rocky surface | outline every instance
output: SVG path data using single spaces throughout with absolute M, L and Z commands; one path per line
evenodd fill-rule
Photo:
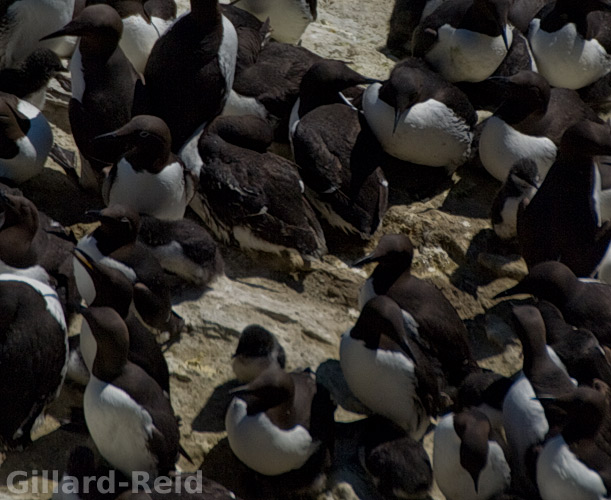
M 369 270 L 352 269 L 349 264 L 374 247 L 380 235 L 394 231 L 409 234 L 417 250 L 412 268 L 417 276 L 432 280 L 455 306 L 468 327 L 472 345 L 480 365 L 508 375 L 521 366 L 519 345 L 505 322 L 508 315 L 508 305 L 494 306 L 492 315 L 485 319 L 484 312 L 496 304 L 491 298 L 526 273 L 525 265 L 512 249 L 501 244 L 490 229 L 488 214 L 498 183 L 475 165 L 464 165 L 450 179 L 418 169 L 388 172 L 391 190 L 391 206 L 377 235 L 370 243 L 344 236 L 329 237 L 330 255 L 306 268 L 295 268 L 283 260 L 263 255 L 243 255 L 231 248 L 223 248 L 227 274 L 200 296 L 186 296 L 176 303 L 176 311 L 187 321 L 180 341 L 170 347 L 166 354 L 171 373 L 172 403 L 181 420 L 182 443 L 194 461 L 193 465 L 182 458 L 178 465 L 184 470 L 194 470 L 201 465 L 206 473 L 216 477 L 240 477 L 228 451 L 223 418 L 229 390 L 238 384 L 232 379 L 230 358 L 242 328 L 256 322 L 275 333 L 287 351 L 288 369 L 310 367 L 315 370 L 321 363 L 338 357 L 339 336 L 358 318 L 356 296 Z M 393 0 L 319 0 L 319 19 L 306 30 L 302 45 L 326 57 L 341 59 L 369 77 L 385 78 L 395 63 L 382 53 Z M 62 470 L 71 447 L 89 441 L 85 432 L 60 428 L 74 406 L 80 406 L 82 388 L 68 384 L 51 410 L 33 445 L 23 452 L 7 454 L 0 470 L 0 498 L 50 498 L 50 493 L 29 491 L 23 494 L 9 493 L 7 487 L 8 474 L 15 470 Z M 22 190 L 46 212 L 74 230 L 78 237 L 88 228 L 84 210 L 102 206 L 98 196 L 83 191 L 50 160 L 43 174 L 24 185 Z M 358 415 L 337 411 L 339 442 L 336 459 L 345 463 L 330 474 L 328 489 L 320 498 L 355 499 L 378 498 L 355 460 L 355 450 L 350 447 L 350 436 L 358 432 Z M 76 150 L 69 133 L 65 93 L 51 89 L 45 114 L 53 124 L 56 142 L 67 149 Z M 40 492 L 47 481 L 35 480 Z M 432 449 L 430 432 L 425 442 Z M 434 490 L 433 499 L 444 498 Z M 78 332 L 78 320 L 71 329 Z

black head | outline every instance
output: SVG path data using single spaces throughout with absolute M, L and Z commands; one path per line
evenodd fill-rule
M 314 63 L 302 78 L 300 89 L 307 92 L 318 91 L 322 89 L 331 89 L 337 92 L 356 85 L 378 82 L 379 80 L 366 77 L 351 69 L 345 62 L 339 60 L 323 59 Z
M 381 237 L 376 248 L 373 252 L 361 259 L 353 263 L 353 266 L 362 266 L 369 263 L 376 262 L 392 265 L 401 266 L 407 269 L 411 268 L 411 264 L 413 257 L 413 246 L 408 236 L 401 234 L 388 234 Z
M 96 231 L 103 233 L 123 242 L 132 242 L 136 240 L 140 226 L 140 219 L 139 214 L 132 209 L 122 205 L 115 204 L 99 211 L 88 211 L 87 215 L 101 222 L 101 226 Z
M 122 273 L 117 270 L 97 262 L 79 248 L 74 248 L 74 257 L 79 261 L 93 281 L 96 293 L 93 303 L 87 305 L 92 306 L 104 306 L 111 307 L 117 311 L 122 318 L 126 318 L 133 298 L 133 286 L 129 279 Z
M 129 348 L 129 335 L 127 327 L 118 313 L 110 307 L 91 307 L 82 309 L 81 313 L 88 324 L 97 344 L 97 348 L 92 373 L 101 380 L 109 382 L 120 375 L 126 362 Z
M 250 325 L 244 329 L 240 337 L 239 342 L 234 357 L 240 355 L 251 357 L 266 357 L 272 355 L 276 350 L 278 356 L 277 360 L 281 368 L 284 368 L 286 360 L 284 350 L 274 335 L 266 329 L 258 325 Z
M 515 105 L 530 109 L 530 113 L 538 112 L 543 114 L 547 109 L 551 94 L 551 87 L 545 78 L 539 74 L 535 72 L 527 70 L 522 70 L 510 76 L 497 76 L 491 77 L 487 80 L 492 82 L 499 90 L 506 105 L 505 107 Z
M 401 310 L 397 303 L 385 295 L 380 295 L 368 301 L 363 308 L 359 317 L 355 325 L 350 332 L 350 336 L 355 339 L 364 341 L 366 346 L 371 349 L 376 349 L 380 347 L 388 348 L 389 341 L 399 348 L 409 357 L 415 361 L 415 356 L 409 342 Z
M 149 115 L 139 115 L 132 118 L 127 124 L 112 132 L 98 136 L 93 139 L 93 147 L 104 150 L 106 156 L 118 159 L 122 154 L 126 154 L 135 168 L 155 172 L 160 171 L 165 165 L 170 153 L 172 139 L 169 128 L 161 118 Z
M 535 265 L 531 268 L 528 276 L 515 286 L 507 290 L 496 295 L 494 298 L 507 297 L 520 294 L 529 294 L 548 301 L 559 307 L 566 302 L 579 282 L 574 273 L 565 265 L 556 261 L 547 261 Z
M 123 31 L 123 25 L 120 17 L 116 10 L 108 5 L 104 4 L 97 4 L 85 7 L 76 18 L 61 29 L 42 38 L 41 40 L 45 40 L 65 36 L 79 36 L 85 38 L 94 39 L 102 43 L 110 43 L 116 47 Z
M 508 176 L 512 182 L 523 190 L 526 190 L 530 188 L 538 188 L 541 181 L 536 163 L 530 159 L 527 158 L 516 161 L 510 170 Z

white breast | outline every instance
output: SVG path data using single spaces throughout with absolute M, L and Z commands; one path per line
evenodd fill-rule
M 224 77 L 226 82 L 226 86 L 225 99 L 227 99 L 233 86 L 235 71 L 236 60 L 237 56 L 238 40 L 236 31 L 232 23 L 224 16 L 222 16 L 223 28 L 223 34 L 218 54 L 220 70 Z
M 154 474 L 156 470 L 156 459 L 151 453 L 147 446 L 148 441 L 152 435 L 154 426 L 151 415 L 122 390 L 110 384 L 104 382 L 92 375 L 85 391 L 84 398 L 84 411 L 87 427 L 100 453 L 111 465 L 130 477 L 133 471 L 144 471 Z
M 234 398 L 230 404 L 225 417 L 225 422 L 229 443 L 236 456 L 250 468 L 264 475 L 278 475 L 302 467 L 317 449 L 320 443 L 313 441 L 308 431 L 300 425 L 288 430 L 282 430 L 273 425 L 264 412 L 248 417 L 246 403 L 238 398 Z
M 429 52 L 425 55 L 425 59 L 445 78 L 451 82 L 469 81 L 474 82 L 482 81 L 492 75 L 506 56 L 507 52 L 502 36 L 493 37 L 468 30 L 454 28 L 447 24 L 438 28 L 438 39 Z M 512 30 L 510 26 L 506 26 L 507 43 L 511 47 L 512 39 Z
M 222 116 L 235 116 L 254 115 L 264 119 L 267 119 L 268 113 L 264 105 L 259 102 L 255 97 L 247 97 L 240 94 L 231 89 L 227 100 L 223 109 Z
M 91 373 L 97 350 L 97 343 L 87 321 L 83 320 L 79 339 L 81 354 L 84 362 L 90 374 Z
M 518 197 L 507 197 L 505 200 L 500 214 L 502 221 L 501 223 L 493 224 L 493 228 L 498 237 L 505 240 L 511 239 L 517 236 L 517 216 L 519 205 L 524 198 L 530 200 L 533 198 L 537 191 L 534 187 L 531 187 Z
M 473 136 L 468 125 L 446 105 L 433 99 L 414 105 L 402 115 L 394 134 L 393 129 L 395 110 L 377 97 L 381 84 L 377 83 L 369 86 L 363 95 L 363 108 L 367 121 L 375 135 L 387 153 L 402 160 L 433 167 L 459 167 L 469 158 Z
M 131 207 L 138 212 L 154 216 L 161 219 L 172 220 L 177 220 L 183 217 L 188 202 L 187 197 L 187 188 L 182 164 L 177 161 L 165 166 L 161 172 L 154 174 L 144 171 L 138 172 L 133 169 L 127 160 L 123 157 L 117 165 L 117 172 L 109 188 L 108 205 L 119 204 Z M 105 184 L 110 184 L 110 176 L 105 180 Z
M 11 179 L 17 183 L 22 183 L 42 172 L 44 164 L 53 144 L 53 136 L 51 128 L 48 122 L 42 113 L 34 106 L 26 101 L 20 100 L 17 107 L 18 111 L 24 114 L 30 121 L 30 128 L 26 136 L 19 138 L 16 142 L 19 149 L 18 155 L 10 159 L 0 159 L 0 177 L 5 177 Z
M 519 160 L 530 159 L 536 163 L 541 181 L 542 182 L 556 158 L 557 148 L 553 142 L 547 137 L 538 137 L 522 134 L 495 115 L 486 120 L 480 139 L 479 155 L 483 165 L 490 174 L 501 182 L 505 181 L 512 166 Z
M 408 431 L 412 439 L 420 439 L 424 434 L 429 424 L 429 418 L 426 414 L 415 391 L 415 366 L 412 360 L 402 353 L 379 349 L 373 350 L 366 348 L 363 341 L 353 339 L 347 331 L 342 337 L 340 345 L 340 365 L 347 383 L 352 393 L 364 404 L 373 411 L 392 420 Z
M 133 15 L 123 19 L 123 31 L 119 45 L 138 73 L 143 73 L 149 56 L 153 46 L 160 36 L 155 25 L 150 24 L 139 15 Z
M 70 60 L 69 69 L 71 76 L 71 87 L 72 97 L 81 103 L 82 103 L 85 86 L 84 74 L 82 62 L 82 57 L 78 43 Z
M 604 500 L 608 498 L 606 489 L 600 476 L 580 461 L 570 450 L 563 437 L 559 434 L 547 442 L 537 460 L 537 470 L 536 474 L 538 487 L 543 500 Z
M 79 240 L 77 247 L 95 261 L 116 269 L 126 276 L 132 283 L 136 282 L 137 277 L 133 269 L 114 259 L 105 256 L 99 251 L 96 241 L 90 233 Z M 75 258 L 73 258 L 73 267 L 75 279 L 78 291 L 88 305 L 95 301 L 96 292 L 92 281 L 82 264 Z
M 579 89 L 596 81 L 611 70 L 611 58 L 596 39 L 585 41 L 577 31 L 574 23 L 567 24 L 561 29 L 552 33 L 548 33 L 540 29 L 540 19 L 535 19 L 530 23 L 529 34 L 529 39 L 536 61 L 539 72 L 547 79 L 552 86 Z
M 511 472 L 501 448 L 495 441 L 488 441 L 489 450 L 486 464 L 480 475 L 478 485 L 478 492 L 475 491 L 474 482 L 467 470 L 460 465 L 460 440 L 454 429 L 453 414 L 448 414 L 439 421 L 434 434 L 433 467 L 436 482 L 443 493 L 448 499 L 473 500 L 486 500 L 503 491 L 510 485 Z

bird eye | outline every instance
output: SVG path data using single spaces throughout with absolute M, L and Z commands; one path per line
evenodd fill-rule
M 141 138 L 147 138 L 149 136 L 149 132 L 147 131 L 140 131 L 140 133 L 139 134 Z

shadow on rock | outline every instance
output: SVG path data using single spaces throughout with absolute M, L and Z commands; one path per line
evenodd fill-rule
M 221 432 L 225 430 L 225 425 L 224 420 L 227 407 L 233 397 L 229 392 L 241 385 L 237 380 L 233 379 L 215 388 L 212 394 L 204 406 L 200 411 L 193 421 L 191 425 L 193 431 L 202 432 Z

